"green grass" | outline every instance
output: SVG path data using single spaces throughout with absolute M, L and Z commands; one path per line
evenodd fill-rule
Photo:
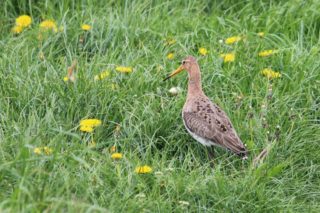
M 0 14 L 0 212 L 7 212 L 236 212 L 320 212 L 320 111 L 320 60 L 320 2 L 296 0 L 284 1 L 176 1 L 106 1 L 93 0 L 39 1 L 3 0 Z M 210 165 L 205 148 L 193 140 L 184 129 L 181 117 L 181 109 L 185 101 L 187 78 L 185 73 L 165 82 L 161 80 L 178 65 L 187 54 L 196 56 L 202 70 L 204 92 L 227 112 L 239 134 L 250 150 L 249 160 L 244 161 L 224 150 L 217 148 L 214 169 Z M 62 32 L 45 34 L 42 41 L 38 40 L 39 24 L 43 19 L 53 19 L 63 28 Z M 17 17 L 22 14 L 32 15 L 33 22 L 30 28 L 15 36 L 10 31 Z M 79 121 L 85 118 L 99 118 L 104 123 L 91 134 L 79 132 Z M 62 80 L 74 58 L 78 61 L 76 83 L 66 83 Z M 260 71 L 268 66 L 282 74 L 281 78 L 270 81 L 261 75 Z M 257 168 L 252 167 L 253 159 L 266 147 L 271 147 L 269 155 Z M 246 36 L 246 40 L 232 45 L 224 45 L 218 41 L 234 35 Z M 236 62 L 225 64 L 220 60 L 219 53 L 236 52 Z M 109 148 L 114 144 L 125 157 L 116 162 L 110 158 Z M 54 150 L 50 156 L 33 154 L 33 147 L 48 146 Z M 148 165 L 153 168 L 153 174 L 141 175 L 134 173 L 135 166 Z M 96 83 L 92 78 L 103 70 L 110 70 L 112 76 Z M 265 58 L 258 58 L 258 52 L 266 49 L 278 49 L 278 54 Z M 133 66 L 134 71 L 129 74 L 115 72 L 115 65 Z M 183 92 L 173 98 L 167 91 L 174 86 L 183 87 Z M 92 25 L 92 31 L 84 33 L 80 27 L 83 22 Z M 198 47 L 206 47 L 209 51 L 208 56 L 199 56 Z M 164 40 L 170 36 L 178 42 L 166 47 Z M 170 52 L 175 52 L 175 59 L 171 61 L 165 57 Z M 92 137 L 97 144 L 95 148 L 90 148 L 88 144 Z M 121 127 L 120 135 L 116 136 L 114 130 L 118 123 Z M 265 38 L 259 38 L 256 33 L 262 31 L 266 33 Z M 110 89 L 112 82 L 120 87 L 115 90 Z M 184 205 L 179 201 L 186 201 L 190 205 Z M 272 96 L 268 89 L 272 84 Z M 44 59 L 38 57 L 43 52 Z M 243 94 L 242 100 L 236 98 Z

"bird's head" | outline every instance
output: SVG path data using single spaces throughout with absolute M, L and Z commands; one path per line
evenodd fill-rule
M 189 73 L 189 76 L 194 71 L 199 69 L 193 69 L 193 67 L 194 67 L 198 68 L 198 64 L 196 58 L 192 57 L 194 56 L 189 56 L 184 59 L 179 67 L 168 76 L 164 79 L 164 81 L 167 80 L 172 77 L 185 70 Z

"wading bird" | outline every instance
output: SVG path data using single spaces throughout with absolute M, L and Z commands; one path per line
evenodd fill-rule
M 188 72 L 188 87 L 187 98 L 182 111 L 182 117 L 184 125 L 188 132 L 192 137 L 203 145 L 208 147 L 217 146 L 228 149 L 244 159 L 247 159 L 248 151 L 238 136 L 230 120 L 224 111 L 220 108 L 207 97 L 202 90 L 200 69 L 196 59 L 189 55 L 184 61 L 183 59 L 181 66 L 163 80 L 166 80 L 185 70 Z M 213 158 L 213 151 L 209 148 L 208 152 L 210 160 Z

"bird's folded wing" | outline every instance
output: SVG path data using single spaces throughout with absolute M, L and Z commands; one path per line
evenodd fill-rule
M 183 115 L 184 122 L 187 128 L 192 132 L 203 138 L 210 140 L 214 138 L 216 134 L 216 130 L 211 128 L 211 126 L 206 123 L 201 117 L 194 113 L 190 112 L 184 112 Z
M 212 113 L 204 113 L 200 111 L 190 112 L 183 112 L 183 118 L 188 129 L 199 136 L 208 140 L 217 145 L 228 149 L 237 154 L 246 153 L 246 150 L 241 141 L 234 130 L 230 121 L 222 110 L 219 109 L 219 111 L 214 110 Z

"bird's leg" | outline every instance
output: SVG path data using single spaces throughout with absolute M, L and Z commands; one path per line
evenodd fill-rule
M 214 158 L 214 148 L 212 147 L 208 147 L 208 155 L 210 163 L 210 164 L 213 168 L 214 164 L 213 162 Z

